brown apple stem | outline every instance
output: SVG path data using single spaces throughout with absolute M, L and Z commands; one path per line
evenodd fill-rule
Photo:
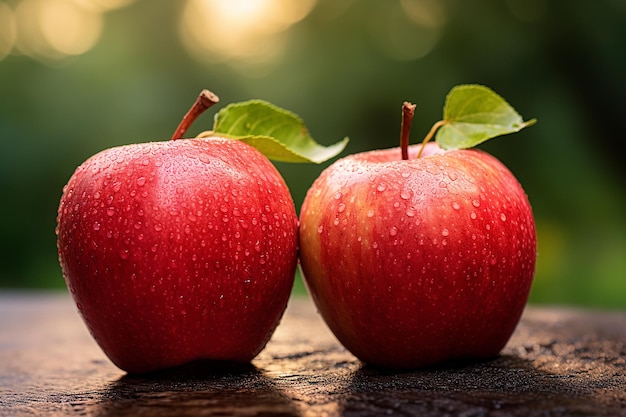
M 201 92 L 195 102 L 184 116 L 175 131 L 170 140 L 175 140 L 183 137 L 183 136 L 191 125 L 196 119 L 196 118 L 213 105 L 219 102 L 219 97 L 215 94 L 205 88 Z
M 401 133 L 400 142 L 402 157 L 403 160 L 409 160 L 408 151 L 409 141 L 410 129 L 414 115 L 416 105 L 408 102 L 404 102 L 402 106 L 402 112 Z
M 438 128 L 446 124 L 445 120 L 440 120 L 432 126 L 432 127 L 425 138 L 424 139 L 422 143 L 422 145 L 418 153 L 417 158 L 420 158 L 424 150 L 426 144 L 431 140 Z

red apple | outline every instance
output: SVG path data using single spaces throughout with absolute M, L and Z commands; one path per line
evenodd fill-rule
M 236 140 L 214 137 L 134 144 L 108 149 L 93 156 L 77 168 L 64 189 L 58 212 L 58 253 L 65 279 L 84 321 L 101 348 L 118 367 L 132 373 L 160 370 L 200 359 L 248 362 L 261 351 L 271 336 L 285 310 L 292 286 L 297 259 L 297 217 L 291 195 L 281 176 L 269 160 L 253 147 Z M 195 109 L 187 115 L 174 137 L 178 137 L 201 110 Z
M 398 368 L 414 368 L 456 359 L 488 358 L 498 354 L 516 327 L 527 300 L 535 268 L 536 240 L 534 220 L 526 194 L 512 173 L 494 157 L 480 150 L 444 150 L 434 143 L 428 143 L 420 157 L 416 157 L 421 146 L 411 146 L 405 161 L 400 148 L 361 153 L 343 158 L 326 169 L 308 191 L 301 210 L 300 225 L 300 263 L 309 291 L 323 318 L 342 344 L 364 362 L 380 366 Z

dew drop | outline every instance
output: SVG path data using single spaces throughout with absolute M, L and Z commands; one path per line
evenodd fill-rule
M 339 223 L 339 218 L 335 218 L 333 222 L 333 223 L 336 227 Z
M 101 226 L 99 222 L 94 222 L 93 226 L 93 230 L 96 231 L 100 230 L 100 226 Z
M 317 232 L 321 234 L 322 233 L 324 228 L 323 225 L 320 225 L 317 230 L 319 231 Z
M 129 250 L 127 249 L 122 249 L 119 253 L 120 258 L 124 260 L 128 259 L 129 257 Z
M 368 217 L 370 218 L 374 216 L 374 211 L 375 210 L 371 209 L 369 211 L 368 209 L 367 216 Z
M 337 192 L 334 196 L 335 199 L 338 200 L 342 197 L 342 193 L 341 192 Z
M 163 228 L 162 224 L 158 223 L 154 225 L 154 230 L 158 232 L 162 230 Z
M 472 205 L 475 207 L 480 207 L 480 201 L 476 199 L 472 201 Z
M 390 236 L 396 236 L 398 234 L 398 230 L 395 226 L 391 228 L 389 232 Z
M 377 188 L 377 189 L 379 192 L 383 192 L 386 188 L 386 185 L 384 183 L 380 183 Z
M 406 215 L 409 217 L 414 217 L 416 213 L 416 210 L 412 207 L 411 207 L 406 210 Z
M 210 156 L 204 153 L 200 153 L 199 157 L 198 158 L 200 161 L 206 164 L 210 164 L 211 163 L 211 159 Z
M 139 186 L 144 186 L 146 182 L 146 178 L 144 177 L 140 177 L 136 180 L 136 184 Z
M 471 219 L 476 219 L 477 217 L 476 213 L 475 212 L 471 212 L 470 215 Z
M 445 227 L 442 231 L 442 237 L 443 235 L 445 237 L 449 235 L 449 230 L 446 228 Z
M 115 212 L 115 209 L 113 207 L 109 207 L 106 211 L 107 216 L 111 217 L 114 216 Z
M 344 211 L 345 209 L 345 203 L 340 203 L 338 207 L 338 212 L 340 213 Z
M 503 212 L 500 217 L 503 222 L 507 220 L 507 218 L 505 214 Z
M 455 210 L 459 210 L 460 208 L 460 204 L 457 202 L 453 202 L 452 206 Z
M 410 199 L 411 195 L 411 194 L 409 190 L 402 190 L 400 195 L 402 199 L 406 200 Z

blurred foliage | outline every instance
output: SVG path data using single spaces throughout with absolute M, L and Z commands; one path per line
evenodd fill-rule
M 309 8 L 271 33 L 233 39 L 229 29 L 216 29 L 207 21 L 206 32 L 212 43 L 203 44 L 184 31 L 192 25 L 197 37 L 203 27 L 182 19 L 198 1 L 138 0 L 100 14 L 101 29 L 96 40 L 86 50 L 38 55 L 19 44 L 8 53 L 8 24 L 2 25 L 2 13 L 29 0 L 0 1 L 0 181 L 2 193 L 0 243 L 0 287 L 64 287 L 56 255 L 54 227 L 57 207 L 62 188 L 76 167 L 89 156 L 108 147 L 142 141 L 167 139 L 202 87 L 217 92 L 224 104 L 259 97 L 300 114 L 319 143 L 331 144 L 347 135 L 352 139 L 345 153 L 395 146 L 399 140 L 400 104 L 406 99 L 418 105 L 412 131 L 413 141 L 419 142 L 433 123 L 440 119 L 445 95 L 457 83 L 486 84 L 507 99 L 526 119 L 538 118 L 536 127 L 480 145 L 507 164 L 523 184 L 534 207 L 538 227 L 539 257 L 531 301 L 626 309 L 626 168 L 619 153 L 626 91 L 626 2 L 619 0 L 501 0 L 465 2 L 461 0 L 322 0 L 305 2 Z M 325 166 L 278 164 L 299 207 L 309 186 Z M 213 110 L 196 121 L 191 135 L 211 127 Z M 237 45 L 250 41 L 259 45 L 238 54 Z M 268 3 L 287 4 L 288 0 L 264 0 Z M 237 31 L 237 18 L 228 26 Z M 233 46 L 217 50 L 215 44 Z

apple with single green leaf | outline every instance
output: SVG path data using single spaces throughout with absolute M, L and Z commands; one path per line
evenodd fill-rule
M 525 122 L 502 98 L 486 87 L 475 85 L 456 86 L 447 97 L 443 120 L 434 125 L 422 145 L 408 146 L 408 134 L 414 106 L 405 102 L 400 148 L 365 152 L 345 157 L 326 168 L 308 191 L 300 213 L 300 263 L 307 287 L 325 322 L 344 346 L 365 363 L 389 368 L 416 368 L 456 360 L 489 358 L 497 355 L 509 339 L 517 324 L 526 304 L 534 274 L 536 257 L 536 238 L 534 218 L 527 196 L 514 175 L 497 159 L 484 151 L 469 148 L 491 137 L 517 131 L 535 121 Z M 426 143 L 436 132 L 438 143 Z
M 279 322 L 288 302 L 297 262 L 298 220 L 290 192 L 279 172 L 265 156 L 247 141 L 283 160 L 319 160 L 342 150 L 346 140 L 329 149 L 313 143 L 309 136 L 294 138 L 288 134 L 271 136 L 271 125 L 290 126 L 301 136 L 304 130 L 296 116 L 261 101 L 254 101 L 228 106 L 217 115 L 213 131 L 192 139 L 181 139 L 186 130 L 199 114 L 219 100 L 205 89 L 184 118 L 170 141 L 133 144 L 107 149 L 91 157 L 76 169 L 63 191 L 57 217 L 58 253 L 66 283 L 91 334 L 115 365 L 130 373 L 155 371 L 203 359 L 220 361 L 249 362 L 263 349 Z M 293 142 L 291 148 L 280 141 L 285 138 Z M 303 142 L 307 147 L 301 156 L 299 147 Z M 259 128 L 258 119 L 269 125 Z

